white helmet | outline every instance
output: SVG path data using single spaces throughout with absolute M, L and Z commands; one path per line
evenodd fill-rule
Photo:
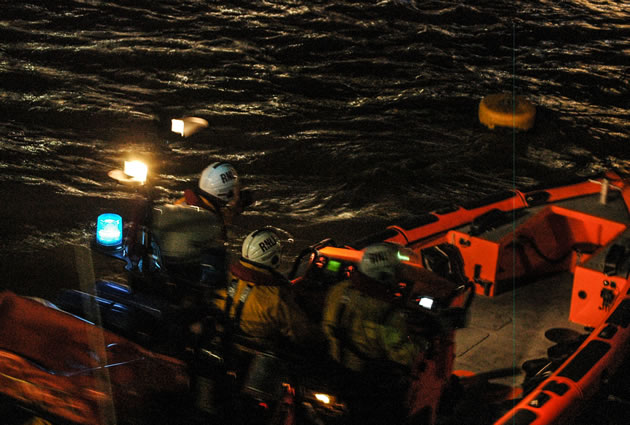
M 387 284 L 394 283 L 396 276 L 396 271 L 397 267 L 400 263 L 399 252 L 399 247 L 390 243 L 376 243 L 365 248 L 362 258 L 358 265 L 358 271 L 372 279 Z
M 273 268 L 277 268 L 280 262 L 282 248 L 279 236 L 273 231 L 267 228 L 263 228 L 250 233 L 245 239 L 242 246 L 242 257 L 247 260 L 255 264 Z
M 199 187 L 202 191 L 227 203 L 235 197 L 238 193 L 240 181 L 235 168 L 230 164 L 223 162 L 215 162 L 204 169 L 199 180 Z

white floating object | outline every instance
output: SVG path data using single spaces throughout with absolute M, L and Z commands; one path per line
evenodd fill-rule
M 196 117 L 187 117 L 179 119 L 171 119 L 172 126 L 171 128 L 172 132 L 180 134 L 183 137 L 187 137 L 199 131 L 204 128 L 208 127 L 208 122 L 204 119 Z

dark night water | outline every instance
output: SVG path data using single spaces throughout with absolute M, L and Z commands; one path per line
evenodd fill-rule
M 625 162 L 629 139 L 630 113 L 628 61 L 630 53 L 630 10 L 619 1 L 475 2 L 474 6 L 442 1 L 305 2 L 295 1 L 216 2 L 210 1 L 57 1 L 3 2 L 0 24 L 1 163 L 3 237 L 0 252 L 26 251 L 82 239 L 96 212 L 119 208 L 130 195 L 105 175 L 131 153 L 151 153 L 160 199 L 169 202 L 195 181 L 204 166 L 219 159 L 232 161 L 260 200 L 245 217 L 237 235 L 246 234 L 250 223 L 265 222 L 290 229 L 300 242 L 304 229 L 319 226 L 309 237 L 327 236 L 328 224 L 338 232 L 350 227 L 343 240 L 374 231 L 359 224 L 373 221 L 391 223 L 404 217 L 515 186 L 526 187 L 576 175 L 588 175 Z M 477 123 L 478 101 L 487 94 L 504 91 L 527 95 L 538 107 L 538 124 L 531 132 L 491 131 Z M 170 131 L 170 119 L 188 115 L 208 119 L 209 128 L 185 140 Z
M 466 2 L 399 0 L 349 1 L 215 1 L 183 0 L 139 1 L 55 0 L 19 2 L 0 0 L 0 250 L 4 286 L 25 293 L 47 293 L 49 275 L 57 266 L 56 247 L 88 241 L 95 216 L 106 211 L 128 212 L 133 195 L 106 176 L 133 152 L 150 157 L 160 201 L 170 202 L 195 181 L 204 166 L 219 159 L 233 162 L 258 200 L 233 230 L 236 241 L 261 224 L 272 224 L 292 232 L 296 249 L 330 235 L 340 241 L 352 240 L 419 213 L 515 187 L 526 188 L 597 173 L 614 166 L 627 169 L 630 138 L 630 6 L 618 1 L 490 1 Z M 486 129 L 477 122 L 477 106 L 484 95 L 504 91 L 527 96 L 537 107 L 537 126 L 525 133 Z M 170 118 L 197 116 L 208 120 L 209 128 L 186 139 L 170 132 Z

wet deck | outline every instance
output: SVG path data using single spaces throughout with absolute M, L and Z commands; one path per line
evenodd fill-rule
M 571 300 L 572 278 L 571 273 L 560 273 L 519 287 L 495 297 L 476 296 L 471 306 L 468 327 L 457 331 L 455 369 L 470 371 L 476 374 L 497 371 L 506 371 L 496 382 L 508 385 L 521 385 L 524 375 L 521 365 L 528 360 L 546 357 L 548 348 L 556 344 L 545 337 L 545 331 L 554 328 L 565 328 L 581 333 L 585 332 L 584 327 L 568 320 Z

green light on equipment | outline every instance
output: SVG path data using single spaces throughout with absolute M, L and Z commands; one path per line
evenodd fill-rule
M 334 272 L 335 272 L 339 271 L 341 264 L 341 262 L 334 260 L 330 260 L 327 265 L 327 270 Z
M 409 261 L 410 259 L 410 257 L 404 255 L 399 252 L 397 252 L 397 258 L 400 260 L 405 261 Z

